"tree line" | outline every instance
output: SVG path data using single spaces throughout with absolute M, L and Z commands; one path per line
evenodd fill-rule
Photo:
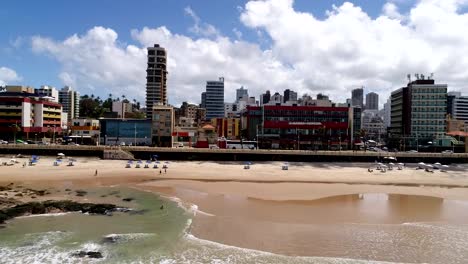
M 131 104 L 132 111 L 125 113 L 125 118 L 145 119 L 145 113 L 140 110 L 141 104 L 134 98 L 131 102 L 124 94 L 120 97 L 115 97 L 111 94 L 108 94 L 108 98 L 104 100 L 98 96 L 95 98 L 94 94 L 88 95 L 86 94 L 82 96 L 81 95 L 79 103 L 80 107 L 79 116 L 97 119 L 105 116 L 106 113 L 112 112 L 112 106 L 113 102 L 122 102 Z

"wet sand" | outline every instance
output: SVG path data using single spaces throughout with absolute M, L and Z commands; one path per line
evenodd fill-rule
M 466 251 L 468 240 L 468 187 L 468 174 L 464 166 L 455 167 L 446 172 L 428 173 L 411 166 L 401 171 L 395 170 L 384 173 L 366 171 L 370 164 L 319 164 L 291 163 L 288 171 L 282 171 L 280 162 L 254 164 L 250 170 L 244 170 L 241 163 L 181 162 L 171 162 L 167 173 L 152 169 L 124 169 L 125 161 L 104 161 L 80 158 L 74 167 L 52 167 L 52 160 L 45 159 L 34 167 L 22 168 L 18 165 L 0 168 L 0 182 L 13 182 L 37 186 L 71 186 L 75 187 L 120 185 L 158 192 L 170 197 L 177 197 L 184 202 L 197 205 L 198 209 L 191 228 L 191 233 L 200 238 L 236 246 L 296 256 L 313 256 L 336 257 L 386 261 L 442 263 L 448 259 L 468 258 Z M 99 175 L 93 176 L 96 169 Z

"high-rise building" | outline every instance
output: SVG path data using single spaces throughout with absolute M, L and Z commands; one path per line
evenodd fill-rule
M 248 89 L 244 89 L 244 87 L 243 86 L 238 89 L 236 89 L 236 98 L 235 102 L 237 102 L 245 96 L 248 97 Z
M 447 84 L 435 84 L 434 80 L 430 79 L 419 79 L 408 83 L 407 87 L 401 88 L 391 93 L 391 117 L 390 138 L 396 140 L 405 146 L 416 146 L 425 142 L 432 145 L 436 139 L 441 138 L 445 135 L 446 127 L 447 99 Z
M 283 102 L 285 103 L 289 101 L 297 101 L 298 97 L 297 99 L 297 92 L 295 92 L 289 89 L 286 89 L 283 94 Z
M 62 104 L 63 108 L 63 112 L 67 113 L 68 115 L 68 122 L 71 122 L 71 120 L 79 117 L 79 111 L 80 107 L 79 106 L 80 94 L 69 86 L 64 86 L 59 92 L 59 103 Z
M 35 89 L 35 91 L 39 96 L 43 96 L 50 97 L 51 101 L 55 102 L 59 102 L 59 94 L 58 90 L 55 87 L 44 85 L 39 88 L 40 89 Z
M 117 118 L 125 118 L 127 112 L 128 113 L 133 112 L 132 105 L 130 102 L 118 101 L 114 101 L 116 102 L 112 102 L 112 112 L 116 113 L 117 114 Z
M 317 95 L 317 100 L 329 100 L 329 96 L 325 95 L 321 93 L 320 93 L 318 94 Z
M 213 118 L 220 118 L 224 117 L 224 78 L 222 77 L 217 81 L 207 81 L 206 87 L 204 108 L 206 109 L 206 119 L 210 120 Z
M 383 113 L 383 118 L 384 124 L 386 128 L 390 127 L 391 117 L 391 98 L 388 98 L 386 103 L 384 104 Z
M 148 53 L 147 56 L 147 73 L 146 96 L 146 104 L 147 118 L 152 118 L 152 113 L 153 105 L 167 105 L 167 62 L 167 54 L 165 49 L 157 44 L 152 47 L 147 48 Z
M 451 115 L 452 119 L 461 120 L 459 121 L 464 121 L 466 126 L 468 125 L 468 96 L 462 96 L 460 92 L 450 92 L 448 95 L 447 113 Z
M 269 103 L 271 96 L 270 92 L 268 89 L 265 94 L 261 94 L 260 99 L 260 105 L 263 105 Z
M 363 87 L 359 88 L 357 88 L 352 90 L 351 105 L 351 106 L 356 107 L 360 107 L 362 110 L 363 106 Z
M 379 101 L 379 97 L 377 93 L 371 92 L 367 94 L 366 95 L 366 103 L 365 108 L 369 110 L 377 110 L 380 108 L 378 107 Z
M 206 108 L 206 92 L 202 92 L 201 95 L 201 102 L 200 107 L 202 108 Z

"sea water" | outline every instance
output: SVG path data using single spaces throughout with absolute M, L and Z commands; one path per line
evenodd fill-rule
M 140 213 L 115 213 L 111 216 L 91 215 L 72 213 L 22 217 L 9 221 L 5 228 L 0 229 L 0 263 L 166 263 L 365 263 L 386 263 L 372 260 L 372 256 L 366 260 L 330 257 L 302 257 L 286 256 L 254 250 L 225 245 L 197 238 L 190 234 L 190 226 L 194 208 L 183 208 L 179 203 L 162 198 L 155 194 L 131 189 L 104 188 L 89 191 L 88 196 L 114 195 L 118 199 L 130 196 L 136 200 L 125 204 Z M 442 250 L 449 250 L 453 256 L 466 254 L 467 230 L 458 226 L 453 226 L 419 223 L 406 223 L 388 226 L 351 224 L 339 226 L 338 232 L 356 232 L 356 236 L 363 236 L 362 243 L 368 245 L 361 250 L 379 250 L 379 241 L 386 239 L 395 239 L 394 243 L 402 243 L 406 241 L 394 233 L 404 234 L 409 231 L 433 234 L 434 238 L 427 235 L 421 237 L 421 248 L 432 239 L 438 239 Z M 76 257 L 72 255 L 80 251 L 97 251 L 102 253 L 103 258 L 97 259 Z M 422 254 L 424 249 L 413 248 L 414 254 Z M 105 237 L 115 238 L 113 243 L 106 242 Z M 456 263 L 462 259 L 453 258 L 449 263 Z M 400 231 L 388 230 L 397 227 Z M 435 255 L 442 252 L 428 252 Z

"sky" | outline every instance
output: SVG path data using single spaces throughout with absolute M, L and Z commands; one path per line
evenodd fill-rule
M 171 0 L 89 0 L 71 1 L 53 0 L 37 1 L 15 0 L 0 4 L 0 84 L 37 86 L 50 85 L 60 88 L 65 85 L 70 85 L 82 94 L 93 94 L 105 99 L 110 94 L 145 101 L 146 48 L 157 43 L 168 50 L 168 96 L 170 104 L 177 106 L 183 102 L 200 103 L 200 94 L 204 91 L 207 80 L 225 79 L 225 102 L 233 102 L 236 88 L 243 86 L 249 90 L 250 96 L 258 96 L 267 90 L 281 93 L 286 89 L 297 91 L 299 95 L 325 93 L 334 101 L 343 102 L 350 97 L 352 88 L 364 86 L 365 92 L 378 92 L 381 105 L 386 101 L 391 91 L 407 85 L 407 74 L 421 73 L 428 77 L 432 72 L 437 83 L 447 83 L 450 91 L 468 92 L 468 34 L 464 33 L 468 25 L 468 0 L 371 0 L 348 1 L 326 0 L 272 0 L 252 1 L 230 0 L 177 1 Z

